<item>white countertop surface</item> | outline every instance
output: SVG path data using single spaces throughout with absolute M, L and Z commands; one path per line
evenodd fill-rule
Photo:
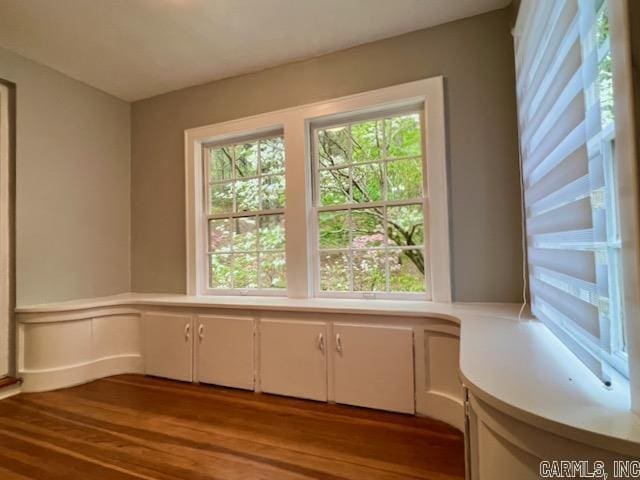
M 48 314 L 108 307 L 129 307 L 162 306 L 285 311 L 303 311 L 444 318 L 461 325 L 460 369 L 463 380 L 472 393 L 501 411 L 529 424 L 574 440 L 640 457 L 640 416 L 631 412 L 628 388 L 623 379 L 614 380 L 613 388 L 608 389 L 540 322 L 530 319 L 518 320 L 519 304 L 443 304 L 419 301 L 396 301 L 373 299 L 294 299 L 278 297 L 220 296 L 199 297 L 195 295 L 127 294 L 16 308 L 20 320 L 27 321 L 35 317 L 44 318 Z

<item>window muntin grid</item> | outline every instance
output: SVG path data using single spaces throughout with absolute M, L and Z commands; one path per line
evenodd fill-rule
M 313 129 L 315 194 L 314 195 L 317 251 L 316 278 L 318 292 L 405 294 L 409 293 L 426 295 L 428 266 L 425 253 L 425 194 L 422 115 L 417 111 Z
M 203 150 L 204 154 L 206 209 L 205 215 L 207 238 L 206 258 L 208 275 L 207 286 L 211 289 L 236 289 L 245 290 L 286 289 L 286 281 L 284 207 L 285 203 L 285 169 L 284 140 L 282 135 L 271 136 L 220 145 L 204 145 Z

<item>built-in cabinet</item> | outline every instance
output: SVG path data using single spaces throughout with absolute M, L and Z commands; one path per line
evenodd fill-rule
M 255 381 L 255 351 L 254 344 L 255 322 L 254 318 L 225 316 L 198 315 L 195 320 L 195 371 L 194 380 L 203 383 L 253 390 Z
M 379 314 L 313 311 L 304 312 L 228 309 L 187 305 L 155 305 L 146 309 L 118 304 L 57 311 L 19 313 L 18 320 L 18 373 L 23 379 L 22 392 L 36 392 L 68 387 L 115 374 L 140 373 L 191 382 L 200 382 L 279 394 L 429 416 L 466 430 L 468 480 L 539 479 L 540 462 L 573 459 L 604 461 L 611 479 L 613 461 L 638 457 L 638 445 L 624 436 L 633 435 L 634 420 L 612 408 L 608 413 L 599 407 L 592 392 L 559 392 L 605 419 L 611 414 L 611 430 L 619 435 L 607 437 L 576 427 L 576 415 L 566 425 L 520 409 L 516 402 L 506 403 L 488 391 L 468 380 L 466 392 L 460 383 L 460 326 L 440 316 L 396 316 Z M 476 358 L 498 344 L 488 342 L 484 324 L 497 328 L 497 318 L 467 316 L 467 354 Z M 507 338 L 524 329 L 535 332 L 538 327 L 518 323 Z M 536 352 L 545 352 L 531 332 Z M 510 328 L 508 318 L 500 318 L 501 328 Z M 534 375 L 520 377 L 545 385 Z M 524 384 L 516 382 L 509 388 L 522 389 Z M 568 391 L 569 383 L 555 383 Z M 484 378 L 467 366 L 476 378 Z
M 191 315 L 185 315 L 169 313 L 154 313 L 150 312 L 143 315 L 143 333 L 145 374 L 185 381 L 193 381 L 193 345 L 192 341 L 193 327 L 193 319 Z
M 315 400 L 326 401 L 407 413 L 415 413 L 413 328 L 407 326 L 401 327 L 374 324 L 270 318 L 255 319 L 247 316 L 196 315 L 150 312 L 143 315 L 144 330 L 145 374 L 185 381 L 192 381 Z
M 409 413 L 415 413 L 414 378 L 413 331 L 410 327 L 395 327 L 371 325 L 335 323 L 333 327 L 332 343 L 334 392 L 336 402 L 346 404 Z
M 327 400 L 327 322 L 283 320 L 260 320 L 260 387 L 263 392 L 292 396 L 323 401 Z

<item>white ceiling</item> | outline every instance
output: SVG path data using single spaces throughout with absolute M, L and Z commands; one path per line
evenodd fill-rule
M 0 0 L 0 46 L 62 72 L 69 76 L 126 100 L 133 101 L 174 90 L 329 52 L 478 14 L 506 6 L 511 0 Z

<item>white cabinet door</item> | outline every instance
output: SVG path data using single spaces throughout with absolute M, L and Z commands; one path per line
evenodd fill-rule
M 226 386 L 254 390 L 254 319 L 244 317 L 212 316 L 199 315 L 197 319 L 196 343 L 197 347 L 196 366 L 197 381 Z
M 333 330 L 332 348 L 333 352 L 334 384 L 335 402 L 340 403 L 414 414 L 414 382 L 413 333 L 411 328 L 335 323 Z
M 260 333 L 260 367 L 261 389 L 265 392 L 323 401 L 327 400 L 326 333 L 328 328 L 325 322 L 278 320 L 262 320 L 259 327 Z
M 192 381 L 192 346 L 193 324 L 192 317 L 188 315 L 161 313 L 145 313 L 143 317 L 144 333 L 144 352 L 145 374 L 185 381 Z

